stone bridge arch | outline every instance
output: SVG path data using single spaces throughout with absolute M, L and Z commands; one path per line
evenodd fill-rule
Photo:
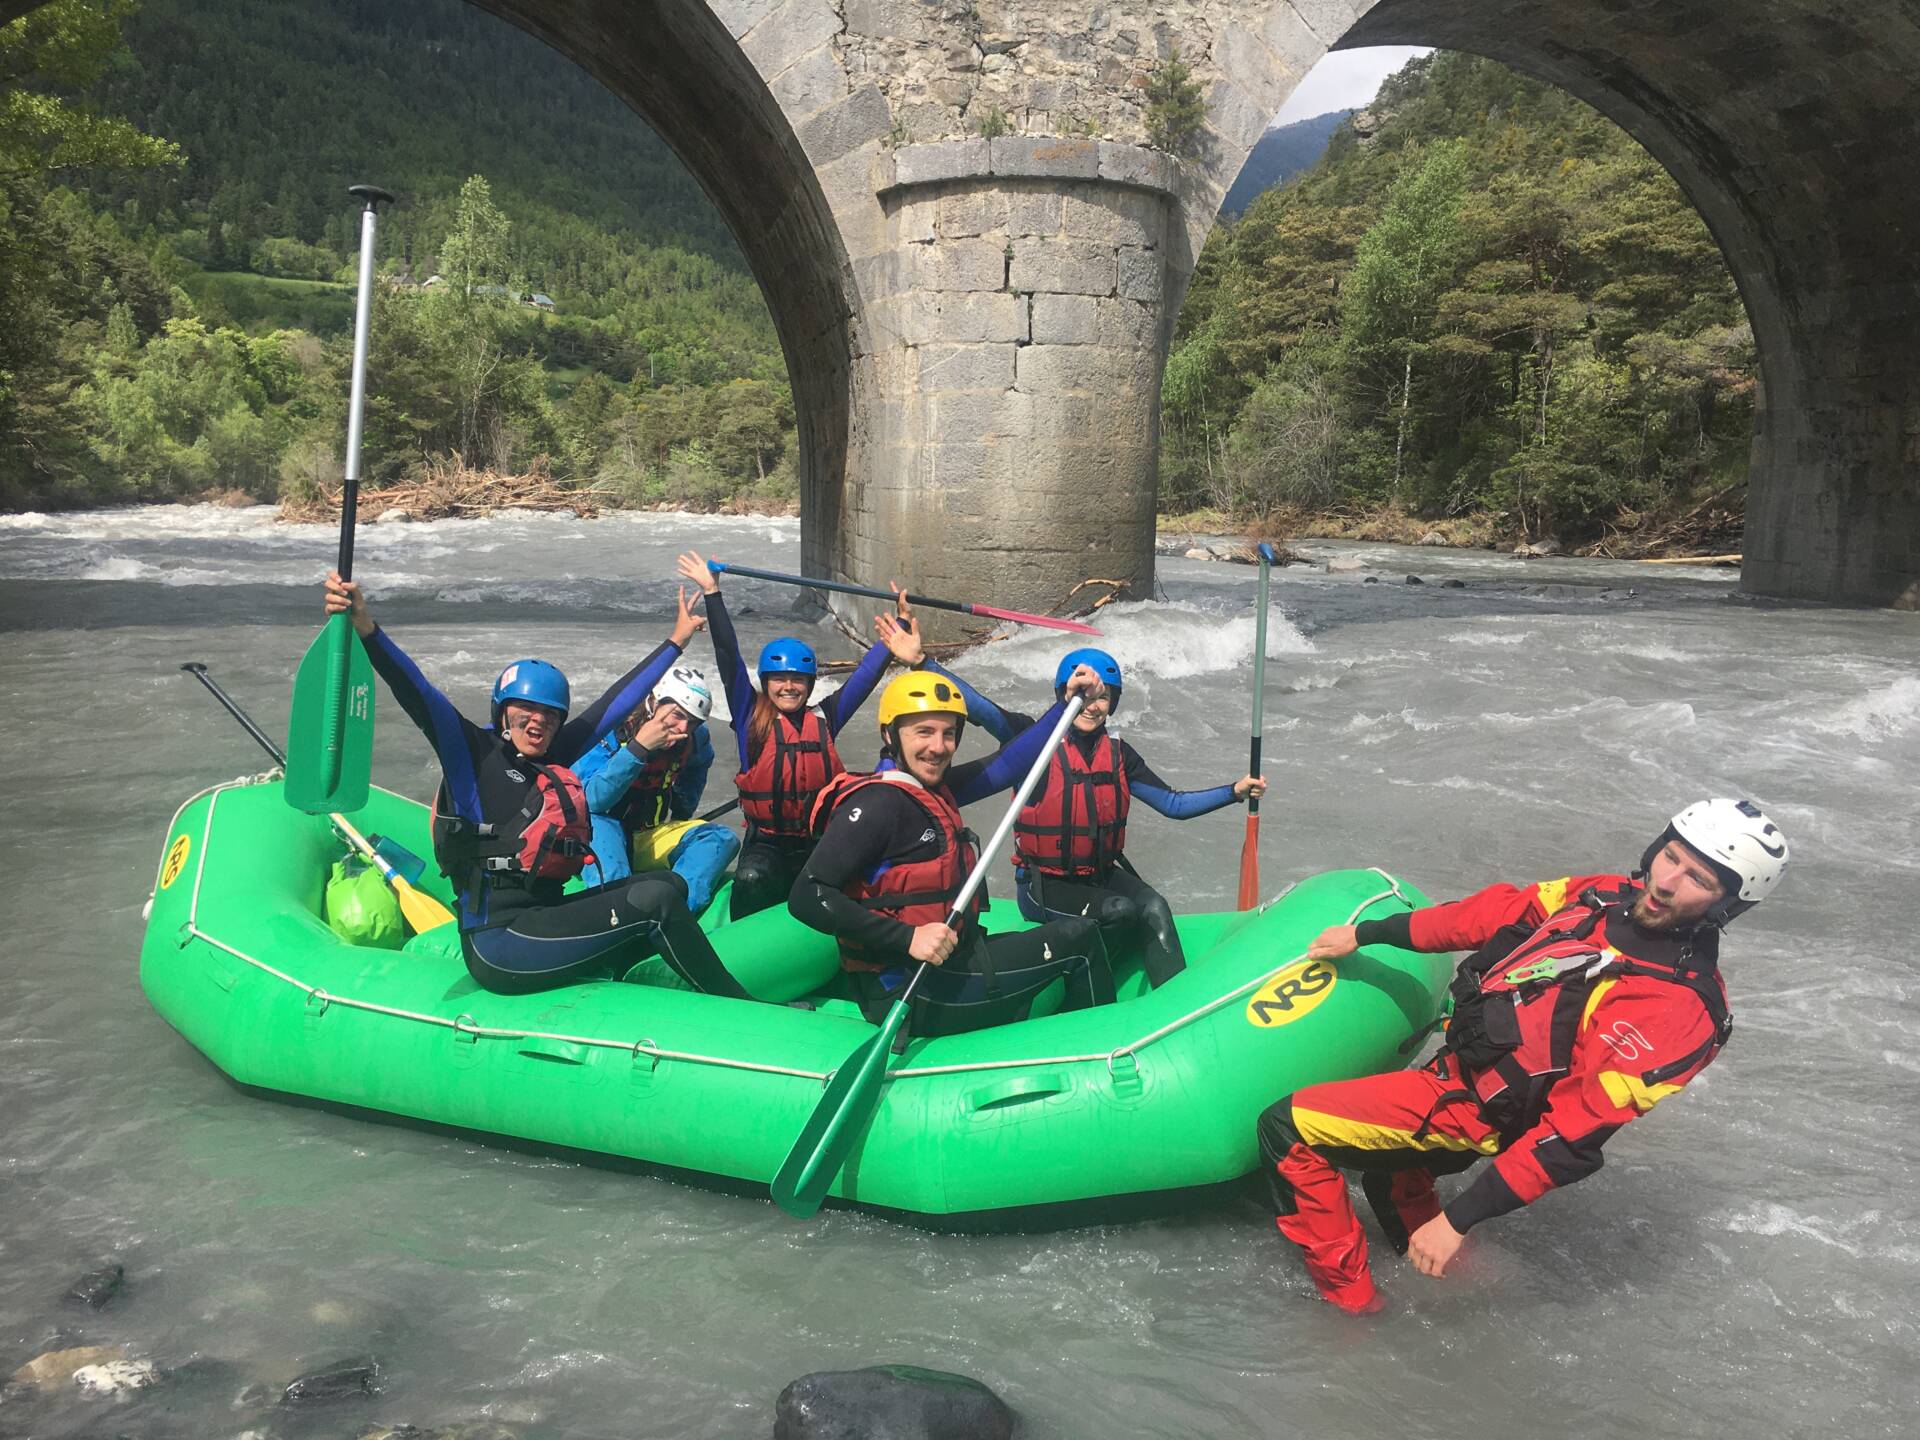
M 1089 575 L 1151 587 L 1159 383 L 1171 323 L 1224 192 L 1284 97 L 1330 47 L 1418 43 L 1484 54 L 1563 87 L 1620 123 L 1674 174 L 1721 243 L 1755 326 L 1764 384 L 1753 443 L 1744 589 L 1762 595 L 1886 605 L 1920 581 L 1920 207 L 1908 169 L 1920 141 L 1911 77 L 1920 71 L 1920 13 L 1903 0 L 831 0 L 473 0 L 567 54 L 641 114 L 681 156 L 731 225 L 767 297 L 788 359 L 801 426 L 804 560 L 810 573 L 866 579 L 903 574 L 922 587 L 1043 610 Z M 1141 89 L 1152 62 L 1178 44 L 1205 90 L 1208 121 L 1197 159 L 1177 162 L 1146 147 Z M 35 0 L 0 0 L 0 19 L 26 12 Z

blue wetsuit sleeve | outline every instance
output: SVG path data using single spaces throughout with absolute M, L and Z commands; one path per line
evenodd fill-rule
M 694 728 L 692 750 L 687 761 L 676 777 L 669 796 L 669 815 L 676 820 L 692 819 L 698 809 L 714 759 L 714 749 L 706 725 L 702 724 Z
M 1172 819 L 1183 820 L 1210 813 L 1236 803 L 1232 783 L 1196 791 L 1180 791 L 1172 789 L 1145 762 L 1126 741 L 1118 740 L 1131 794 L 1159 813 Z
M 480 819 L 475 763 L 478 753 L 493 741 L 494 733 L 471 724 L 429 680 L 384 630 L 377 627 L 362 643 L 372 663 L 404 711 L 432 745 L 457 815 L 467 819 Z
M 682 653 L 678 645 L 668 640 L 632 669 L 591 705 L 568 720 L 550 748 L 555 763 L 570 766 L 608 729 L 608 716 L 625 716 L 642 702 Z
M 1017 735 L 993 755 L 955 767 L 947 776 L 947 784 L 959 804 L 963 806 L 1016 786 L 1038 759 L 1054 725 L 1065 707 L 1057 702 L 1031 726 Z
M 951 671 L 930 658 L 920 667 L 939 674 L 949 680 L 958 688 L 966 702 L 969 722 L 978 725 L 1003 745 L 1032 723 L 1031 718 L 1006 712 Z
M 830 732 L 836 737 L 870 695 L 885 671 L 892 654 L 883 642 L 871 647 L 847 681 L 831 698 L 827 719 Z
M 740 754 L 740 767 L 743 771 L 751 767 L 752 759 L 749 753 L 749 730 L 756 694 L 740 651 L 738 637 L 721 594 L 716 592 L 706 597 L 706 613 L 710 632 Z

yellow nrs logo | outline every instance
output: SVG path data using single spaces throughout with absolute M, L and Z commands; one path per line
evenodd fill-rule
M 1337 976 L 1332 964 L 1321 960 L 1307 960 L 1286 967 L 1258 989 L 1249 1002 L 1246 1013 L 1249 1023 L 1259 1028 L 1272 1028 L 1290 1023 L 1309 1012 L 1322 1002 L 1334 987 Z
M 163 890 L 170 887 L 178 877 L 184 867 L 191 848 L 190 838 L 185 834 L 180 834 L 169 846 L 163 864 L 159 880 L 159 888 Z

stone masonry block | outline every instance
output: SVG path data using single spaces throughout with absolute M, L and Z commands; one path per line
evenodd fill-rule
M 869 167 L 866 156 L 856 153 L 816 169 L 815 174 L 838 225 L 850 259 L 861 259 L 879 252 L 891 244 L 887 218 L 868 181 Z
M 915 247 L 914 272 L 921 288 L 939 292 L 998 291 L 1006 288 L 1006 263 L 1003 244 L 987 239 L 968 239 Z
M 1120 296 L 1134 301 L 1159 302 L 1164 295 L 1164 271 L 1161 253 L 1156 250 L 1123 248 L 1118 252 L 1116 290 Z
M 742 49 L 763 77 L 775 76 L 832 39 L 840 31 L 842 24 L 839 14 L 827 0 L 788 0 L 772 10 L 739 37 Z
M 846 29 L 851 34 L 895 41 L 912 40 L 932 42 L 940 37 L 934 13 L 926 6 L 907 0 L 845 0 Z
M 776 7 L 778 0 L 708 0 L 709 7 L 734 38 L 738 39 L 758 24 Z
M 1016 238 L 1032 236 L 1058 236 L 1064 229 L 1063 196 L 1056 190 L 1042 190 L 1022 187 L 1006 192 L 1006 217 L 1003 225 L 1008 236 Z
M 922 345 L 941 343 L 1023 343 L 1030 337 L 1027 298 L 1005 292 L 979 292 L 940 294 L 920 292 L 912 296 L 911 317 L 904 321 L 902 338 L 907 344 Z
M 799 123 L 828 105 L 846 96 L 848 92 L 847 80 L 830 45 L 822 45 L 773 78 L 768 87 L 791 123 Z
M 918 348 L 919 367 L 918 382 L 922 393 L 955 390 L 1003 391 L 1012 388 L 1016 347 L 1009 343 L 995 344 L 931 344 Z
M 1302 20 L 1328 47 L 1337 42 L 1354 23 L 1356 18 L 1356 6 L 1348 0 L 1291 0 L 1291 6 Z
M 1131 377 L 1127 354 L 1096 346 L 1034 344 L 1017 350 L 1016 389 L 1032 394 L 1083 393 L 1118 402 Z
M 1099 177 L 1111 182 L 1164 191 L 1171 187 L 1171 161 L 1164 153 L 1135 146 L 1100 140 L 1097 145 Z
M 1004 136 L 988 141 L 990 168 L 995 176 L 1062 178 L 1097 178 L 1099 171 L 1099 151 L 1094 141 L 1037 136 Z
M 922 461 L 929 483 L 942 488 L 982 485 L 996 478 L 993 467 L 994 447 L 979 443 L 932 444 L 923 448 Z
M 853 261 L 855 284 L 862 299 L 870 303 L 896 294 L 907 287 L 911 268 L 908 264 L 908 257 L 897 250 L 890 249 Z
M 915 244 L 930 243 L 938 237 L 938 201 L 930 194 L 923 191 L 908 191 L 895 198 L 889 209 L 890 234 L 899 244 Z
M 1161 310 L 1158 305 L 1125 298 L 1098 301 L 1098 326 L 1097 343 L 1115 347 L 1152 347 L 1158 343 Z
M 969 188 L 942 195 L 938 199 L 938 229 L 941 236 L 948 239 L 980 236 L 1002 228 L 1005 222 L 1008 198 L 1000 191 Z
M 1283 4 L 1275 7 L 1268 15 L 1261 29 L 1261 38 L 1267 47 L 1293 70 L 1296 76 L 1303 76 L 1326 54 L 1327 44 L 1302 20 L 1294 6 Z
M 969 391 L 938 392 L 926 397 L 928 433 L 947 445 L 1014 434 L 1006 400 L 1009 392 Z
M 1092 396 L 1050 393 L 1040 394 L 1016 390 L 1007 397 L 1005 415 L 1016 446 L 1090 441 L 1096 434 L 1096 417 L 1102 403 Z
M 1229 24 L 1221 30 L 1213 46 L 1212 57 L 1221 72 L 1243 89 L 1252 100 L 1270 116 L 1278 111 L 1296 74 L 1257 36 L 1240 24 Z
M 1271 117 L 1271 112 L 1256 104 L 1238 85 L 1222 77 L 1212 86 L 1207 99 L 1207 110 L 1211 126 L 1229 148 L 1230 153 L 1243 154 L 1257 142 Z
M 876 85 L 869 84 L 823 109 L 800 125 L 796 133 L 809 159 L 816 166 L 827 164 L 865 145 L 881 140 L 889 133 L 892 125 L 891 110 L 885 97 Z
M 901 147 L 894 154 L 893 184 L 913 185 L 967 178 L 983 178 L 989 174 L 987 140 L 971 139 Z
M 1148 192 L 1105 185 L 1086 185 L 1070 188 L 1064 196 L 1063 221 L 1066 236 L 1114 245 L 1152 246 L 1162 243 L 1166 215 L 1161 198 Z
M 1075 295 L 1036 293 L 1031 301 L 1033 343 L 1037 345 L 1080 345 L 1097 343 L 1099 339 L 1099 306 L 1107 302 L 1090 295 Z
M 1091 242 L 1058 240 L 1032 240 L 1016 243 L 1007 285 L 1015 291 L 1105 295 L 1113 293 L 1117 279 L 1114 249 Z

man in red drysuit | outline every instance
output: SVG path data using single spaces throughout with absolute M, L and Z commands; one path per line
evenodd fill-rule
M 1499 883 L 1459 901 L 1323 931 L 1306 953 L 1333 961 L 1379 943 L 1427 953 L 1472 949 L 1452 982 L 1454 1008 L 1442 1050 L 1424 1067 L 1307 1087 L 1268 1107 L 1257 1124 L 1280 1232 L 1299 1245 L 1322 1297 L 1356 1315 L 1380 1309 L 1364 1236 L 1339 1169 L 1360 1170 L 1363 1190 L 1390 1241 L 1425 1275 L 1441 1276 L 1470 1228 L 1598 1171 L 1607 1139 L 1704 1070 L 1725 1043 L 1732 1025 L 1717 964 L 1720 929 L 1777 885 L 1788 857 L 1785 837 L 1752 802 L 1713 798 L 1683 810 L 1646 851 L 1636 874 L 1568 877 L 1518 888 Z M 1434 1176 L 1457 1172 L 1490 1155 L 1494 1162 L 1443 1208 L 1434 1193 Z

